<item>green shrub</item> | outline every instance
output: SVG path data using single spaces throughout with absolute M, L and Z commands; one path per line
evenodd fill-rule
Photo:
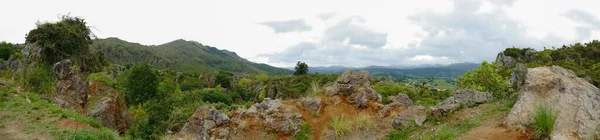
M 145 102 L 150 99 L 155 99 L 158 94 L 158 87 L 160 80 L 156 73 L 152 70 L 148 64 L 143 64 L 132 68 L 130 76 L 128 74 L 127 83 L 125 86 L 127 94 L 129 100 L 128 104 L 140 104 Z
M 333 129 L 336 136 L 337 137 L 341 137 L 349 133 L 351 129 L 350 126 L 344 118 L 344 116 L 336 117 L 334 116 L 330 125 Z
M 482 64 L 471 72 L 470 71 L 466 72 L 464 76 L 458 76 L 458 84 L 459 88 L 472 89 L 484 92 L 489 92 L 493 93 L 494 97 L 501 98 L 505 97 L 514 91 L 513 86 L 509 84 L 509 77 L 502 76 L 502 73 L 498 68 L 502 66 L 494 62 L 490 64 L 483 60 Z
M 186 77 L 180 85 L 181 90 L 184 91 L 188 91 L 200 89 L 204 88 L 206 86 L 204 86 L 205 84 L 203 80 L 199 78 L 196 78 Z
M 30 68 L 27 69 L 23 72 L 24 76 L 25 84 L 27 88 L 36 93 L 43 94 L 49 94 L 53 92 L 55 88 L 54 87 L 54 78 L 52 73 L 49 68 L 45 67 L 47 66 L 42 65 L 42 66 Z
M 218 92 L 213 89 L 202 89 L 201 92 L 202 101 L 208 102 L 211 103 L 223 103 L 229 105 L 231 105 L 232 101 L 232 99 L 228 96 L 225 94 Z
M 229 95 L 233 102 L 234 101 L 236 103 L 241 103 L 242 99 L 242 97 L 236 92 L 230 92 Z
M 552 109 L 546 105 L 540 105 L 536 107 L 535 106 L 533 117 L 533 122 L 532 126 L 534 130 L 534 133 L 537 138 L 544 138 L 549 136 L 549 135 L 552 131 L 556 121 L 557 117 L 557 113 Z
M 266 96 L 266 92 L 268 91 L 266 91 L 268 86 L 267 85 L 263 86 L 263 87 L 260 93 L 259 94 L 258 98 L 259 102 L 262 102 Z
M 90 80 L 97 81 L 103 83 L 112 87 L 117 87 L 118 83 L 116 80 L 110 77 L 109 76 L 106 72 L 100 72 L 96 73 L 93 73 L 88 76 L 89 81 Z
M 309 123 L 305 123 L 301 126 L 300 131 L 298 131 L 295 135 L 294 133 L 293 139 L 296 140 L 310 140 L 312 139 L 311 135 L 312 137 L 312 128 Z
M 107 128 L 103 128 L 99 130 L 93 130 L 81 129 L 76 131 L 67 129 L 61 131 L 58 138 L 56 139 L 66 139 L 87 140 L 117 140 L 120 136 L 115 132 Z
M 15 52 L 13 48 L 12 49 L 12 44 L 10 43 L 4 42 L 0 42 L 0 59 L 7 60 L 10 56 L 11 55 Z
M 396 83 L 392 81 L 385 81 L 383 82 L 379 82 L 373 86 L 373 89 L 379 93 L 382 97 L 382 102 L 383 104 L 387 104 L 391 102 L 388 98 L 390 96 L 395 96 L 401 93 L 408 94 L 411 99 L 415 100 L 417 99 L 419 95 L 415 95 L 414 92 L 415 91 L 412 91 L 407 87 L 402 84 Z

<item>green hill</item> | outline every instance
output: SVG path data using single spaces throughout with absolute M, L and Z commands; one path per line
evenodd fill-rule
M 170 69 L 175 71 L 192 72 L 213 72 L 216 70 L 223 70 L 235 72 L 258 74 L 262 73 L 275 74 L 291 74 L 291 70 L 270 66 L 266 64 L 255 63 L 240 57 L 234 52 L 222 50 L 193 41 L 177 40 L 160 45 L 152 45 L 148 46 L 137 43 L 128 42 L 117 38 L 107 38 L 105 39 L 99 39 L 95 40 L 91 48 L 103 52 L 108 60 L 112 63 L 128 66 L 144 63 L 148 63 L 156 67 Z

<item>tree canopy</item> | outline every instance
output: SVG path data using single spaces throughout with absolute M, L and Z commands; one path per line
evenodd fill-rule
M 158 93 L 158 89 L 159 79 L 157 75 L 156 75 L 148 64 L 141 64 L 143 65 L 136 66 L 131 69 L 131 73 L 128 78 L 126 86 L 127 94 L 129 100 L 129 104 L 140 104 L 150 99 L 153 99 Z
M 298 61 L 295 67 L 295 70 L 294 75 L 303 75 L 307 74 L 309 69 L 307 64 L 303 62 L 299 61 Z

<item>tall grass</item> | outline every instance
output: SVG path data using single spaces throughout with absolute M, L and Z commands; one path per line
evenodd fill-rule
M 549 136 L 549 135 L 552 131 L 555 124 L 555 122 L 557 118 L 557 112 L 552 109 L 545 104 L 543 104 L 536 107 L 535 106 L 534 112 L 532 128 L 534 129 L 534 133 L 537 138 L 544 138 Z
M 294 140 L 310 140 L 312 135 L 312 128 L 308 123 L 304 123 L 301 127 L 300 131 L 296 133 L 293 137 Z
M 336 137 L 341 137 L 349 133 L 350 131 L 350 126 L 346 121 L 346 119 L 344 119 L 344 116 L 339 116 L 341 117 L 333 117 L 332 119 L 331 126 L 334 130 Z
M 355 124 L 355 128 L 359 130 L 369 130 L 373 128 L 374 128 L 374 126 L 373 117 L 367 114 L 361 113 L 356 117 L 354 122 Z
M 311 84 L 309 96 L 318 96 L 320 92 L 321 93 L 322 93 L 322 89 L 321 88 L 317 82 L 318 81 L 312 81 Z

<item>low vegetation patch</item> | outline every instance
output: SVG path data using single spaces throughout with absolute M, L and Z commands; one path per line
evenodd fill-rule
M 363 113 L 361 113 L 356 117 L 354 121 L 355 125 L 355 128 L 359 130 L 369 130 L 373 128 L 374 128 L 374 122 L 373 117 L 367 114 Z
M 536 107 L 535 108 L 534 112 L 532 128 L 533 128 L 534 132 L 536 138 L 544 138 L 549 136 L 549 135 L 552 131 L 555 124 L 555 122 L 557 118 L 557 112 L 556 112 L 545 104 L 543 104 Z
M 295 140 L 310 140 L 312 139 L 311 135 L 312 137 L 312 128 L 309 123 L 304 123 L 301 127 L 300 131 L 295 134 L 293 138 Z M 240 125 L 241 127 L 241 122 Z
M 341 137 L 349 133 L 351 129 L 350 127 L 351 127 L 346 120 L 343 115 L 339 117 L 333 117 L 332 119 L 331 126 L 333 129 L 335 133 L 336 137 Z

